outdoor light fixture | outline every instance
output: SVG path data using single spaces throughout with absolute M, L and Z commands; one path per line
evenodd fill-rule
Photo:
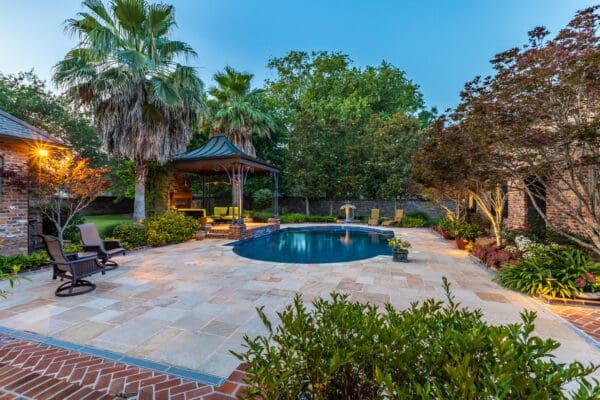
M 48 157 L 49 153 L 47 149 L 43 148 L 41 148 L 37 150 L 37 153 L 39 157 Z

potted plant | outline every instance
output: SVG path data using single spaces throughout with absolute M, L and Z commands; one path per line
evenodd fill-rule
M 459 249 L 465 250 L 469 242 L 473 241 L 477 238 L 479 231 L 479 227 L 474 224 L 465 223 L 461 224 L 457 227 L 456 234 L 456 244 Z
M 580 292 L 576 294 L 577 298 L 585 300 L 596 300 L 600 301 L 600 277 L 588 272 L 589 273 L 585 273 L 584 277 L 580 277 L 575 280 L 575 285 Z
M 408 250 L 412 245 L 407 241 L 405 241 L 399 238 L 393 238 L 388 240 L 388 244 L 393 250 L 393 261 L 398 262 L 408 262 Z

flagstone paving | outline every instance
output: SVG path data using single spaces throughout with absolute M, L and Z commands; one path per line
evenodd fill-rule
M 134 252 L 120 259 L 121 268 L 91 278 L 97 285 L 97 290 L 87 295 L 68 298 L 56 298 L 53 293 L 59 283 L 51 280 L 51 271 L 29 274 L 30 280 L 21 282 L 13 290 L 3 285 L 10 293 L 8 298 L 0 301 L 0 326 L 38 334 L 174 366 L 186 368 L 221 378 L 229 377 L 240 363 L 229 351 L 241 349 L 243 334 L 256 335 L 266 332 L 254 308 L 264 305 L 267 315 L 274 318 L 299 292 L 306 301 L 337 291 L 348 293 L 353 300 L 380 304 L 389 303 L 398 308 L 408 307 L 412 302 L 429 298 L 444 300 L 442 277 L 446 277 L 451 284 L 454 296 L 465 306 L 482 309 L 486 319 L 493 323 L 517 322 L 522 309 L 535 310 L 538 315 L 536 330 L 542 337 L 552 337 L 563 344 L 556 352 L 559 361 L 600 362 L 600 351 L 596 344 L 584 340 L 546 307 L 520 294 L 505 290 L 492 281 L 492 277 L 473 262 L 468 256 L 426 229 L 394 229 L 396 233 L 411 241 L 410 263 L 394 263 L 386 256 L 346 263 L 332 264 L 282 264 L 244 259 L 233 253 L 226 240 L 193 241 L 177 245 Z

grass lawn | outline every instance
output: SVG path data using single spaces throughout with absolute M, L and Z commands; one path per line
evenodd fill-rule
M 97 225 L 99 232 L 102 237 L 107 237 L 111 236 L 114 228 L 118 225 L 125 223 L 132 222 L 132 216 L 129 214 L 112 214 L 108 215 L 85 216 L 83 220 L 87 223 L 94 223 Z

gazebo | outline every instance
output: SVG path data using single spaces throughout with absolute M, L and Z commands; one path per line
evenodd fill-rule
M 210 139 L 202 146 L 176 156 L 173 163 L 177 171 L 208 176 L 217 175 L 227 175 L 232 188 L 232 203 L 234 214 L 229 229 L 229 236 L 236 238 L 245 237 L 246 227 L 243 216 L 244 185 L 248 174 L 270 174 L 273 181 L 273 218 L 269 220 L 270 224 L 279 227 L 278 200 L 278 179 L 279 169 L 272 165 L 247 154 L 234 145 L 225 134 L 220 133 L 211 135 Z

